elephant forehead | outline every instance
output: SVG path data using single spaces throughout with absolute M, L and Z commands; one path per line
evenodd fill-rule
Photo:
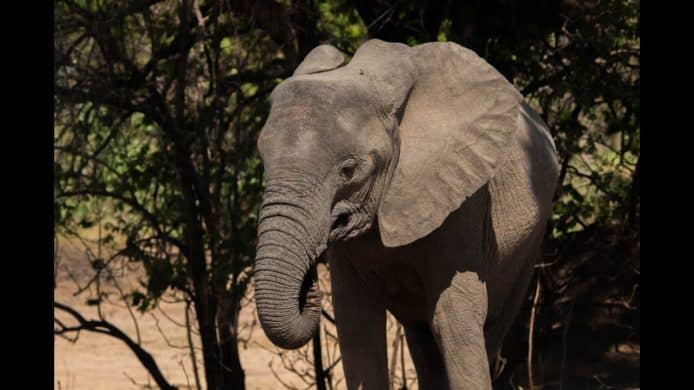
M 374 106 L 364 105 L 364 100 L 359 98 L 357 94 L 349 93 L 350 89 L 341 90 L 322 83 L 291 83 L 296 87 L 287 87 L 273 93 L 271 110 L 260 138 L 271 138 L 292 144 L 305 144 L 309 146 L 313 145 L 313 141 L 323 141 L 322 137 L 331 137 L 337 141 L 343 142 L 342 136 L 346 137 L 374 118 L 367 108 Z
M 263 156 L 267 158 L 269 154 L 295 154 L 299 155 L 314 150 L 324 142 L 324 135 L 316 128 L 316 124 L 292 118 L 291 122 L 283 123 L 270 123 L 265 126 L 258 139 L 258 145 Z
M 279 85 L 273 92 L 270 114 L 258 139 L 258 145 L 263 159 L 275 159 L 278 155 L 299 157 L 309 155 L 329 161 L 333 161 L 347 153 L 360 151 L 372 136 L 383 126 L 378 117 L 377 104 L 366 104 L 373 99 L 357 84 L 351 85 L 342 78 L 320 74 L 322 78 L 318 79 L 312 75 L 293 77 Z
M 289 160 L 303 161 L 307 160 L 328 162 L 336 159 L 341 150 L 338 146 L 347 143 L 348 137 L 341 131 L 333 131 L 335 120 L 334 116 L 326 115 L 308 107 L 292 107 L 281 112 L 273 113 L 260 134 L 258 141 L 259 150 L 263 159 L 274 166 L 274 162 L 283 161 L 282 165 L 286 165 Z
M 271 98 L 273 108 L 297 104 L 307 104 L 319 108 L 323 108 L 331 110 L 336 110 L 348 107 L 362 107 L 377 104 L 379 100 L 373 89 L 372 81 L 364 77 L 357 77 L 346 69 L 339 69 L 334 71 L 316 74 L 291 77 L 276 87 L 272 93 Z
M 269 131 L 274 132 L 283 131 L 290 128 L 294 131 L 315 129 L 322 122 L 324 123 L 331 119 L 332 115 L 330 115 L 328 110 L 322 109 L 311 102 L 301 101 L 297 101 L 277 106 L 273 106 L 265 126 Z
M 272 138 L 282 142 L 287 142 L 291 144 L 296 143 L 311 145 L 311 141 L 318 140 L 325 131 L 325 129 L 334 128 L 339 121 L 335 110 L 323 106 L 319 106 L 317 103 L 298 100 L 280 105 L 273 105 L 261 134 L 261 138 Z

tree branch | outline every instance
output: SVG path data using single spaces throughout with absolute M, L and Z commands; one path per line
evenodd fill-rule
M 71 315 L 74 319 L 78 321 L 79 325 L 72 327 L 61 327 L 54 332 L 57 334 L 63 334 L 67 332 L 77 332 L 83 330 L 109 335 L 124 342 L 136 356 L 140 362 L 150 374 L 161 389 L 170 390 L 175 390 L 178 388 L 173 386 L 166 380 L 152 356 L 144 349 L 118 328 L 109 322 L 104 320 L 87 320 L 78 312 L 74 309 L 58 302 L 54 302 L 54 308 L 61 310 Z

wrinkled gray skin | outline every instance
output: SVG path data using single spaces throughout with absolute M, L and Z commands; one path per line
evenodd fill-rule
M 259 317 L 266 335 L 278 346 L 291 349 L 307 344 L 316 330 L 320 314 L 320 296 L 315 279 L 315 261 L 326 249 L 331 272 L 335 317 L 348 388 L 384 389 L 388 387 L 385 329 L 385 314 L 388 309 L 404 326 L 421 389 L 489 389 L 501 343 L 524 298 L 551 208 L 551 200 L 558 176 L 555 148 L 545 124 L 525 103 L 510 83 L 472 52 L 455 44 L 432 43 L 413 47 L 371 39 L 362 46 L 347 65 L 339 51 L 324 44 L 311 52 L 294 74 L 273 91 L 271 112 L 257 143 L 266 170 L 267 188 L 259 219 L 255 293 Z

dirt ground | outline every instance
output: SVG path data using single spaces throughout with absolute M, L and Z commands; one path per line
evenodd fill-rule
M 81 331 L 76 342 L 71 342 L 61 337 L 55 337 L 54 381 L 56 390 L 94 389 L 104 390 L 156 388 L 154 382 L 128 347 L 118 339 L 97 333 Z M 195 388 L 195 383 L 185 327 L 185 304 L 160 302 L 157 308 L 150 313 L 129 312 L 125 306 L 113 304 L 103 305 L 102 314 L 105 319 L 117 326 L 135 340 L 139 329 L 141 345 L 152 355 L 169 382 L 182 388 Z M 294 385 L 301 389 L 306 388 L 296 375 L 284 368 L 279 357 L 274 351 L 279 351 L 266 337 L 257 324 L 250 333 L 250 326 L 254 320 L 255 305 L 249 304 L 241 311 L 242 336 L 251 336 L 247 344 L 240 346 L 240 357 L 245 372 L 247 389 L 280 389 L 284 387 L 273 374 L 270 365 L 283 382 Z M 79 311 L 87 319 L 99 319 L 96 306 L 87 305 L 88 291 L 76 296 L 77 284 L 85 285 L 93 273 L 85 250 L 77 243 L 61 242 L 58 248 L 58 265 L 56 275 L 55 301 L 69 306 Z M 324 357 L 324 365 L 329 365 L 339 354 L 339 348 L 328 340 L 323 340 L 332 354 Z M 194 334 L 193 343 L 196 349 L 199 374 L 203 389 L 205 384 L 198 338 Z M 121 282 L 118 286 L 124 291 L 129 291 L 131 287 L 136 287 L 137 276 Z M 408 377 L 415 377 L 408 350 L 405 350 L 405 361 Z M 73 325 L 77 323 L 59 310 L 55 310 L 56 316 L 67 325 Z M 388 342 L 390 359 L 396 326 L 391 323 Z M 116 294 L 118 289 L 103 280 L 101 289 Z M 334 376 L 337 380 L 343 376 L 340 364 L 336 364 Z M 345 389 L 343 380 L 334 389 Z M 321 270 L 323 282 L 328 272 Z M 310 343 L 305 349 L 311 357 Z M 134 326 L 133 316 L 137 320 L 138 330 Z M 333 334 L 335 329 L 325 324 Z
M 133 389 L 156 388 L 152 380 L 131 351 L 122 341 L 105 335 L 82 331 L 75 342 L 55 336 L 54 389 L 64 390 L 87 389 Z M 536 369 L 546 381 L 536 389 L 555 389 L 560 387 L 555 379 L 560 377 L 560 362 L 565 358 L 564 389 L 634 389 L 639 387 L 639 363 L 640 351 L 638 345 L 617 345 L 608 352 L 589 352 L 590 346 L 594 344 L 594 333 L 581 335 L 575 332 L 571 339 L 571 353 L 566 357 L 562 339 L 554 341 L 540 351 L 541 361 Z M 157 308 L 145 314 L 135 311 L 131 313 L 122 303 L 102 305 L 102 314 L 105 319 L 117 326 L 135 340 L 139 339 L 144 349 L 151 353 L 167 380 L 182 389 L 196 387 L 185 328 L 185 307 L 183 303 L 159 302 Z M 241 315 L 241 336 L 249 340 L 240 346 L 240 355 L 248 389 L 283 389 L 283 382 L 304 390 L 309 388 L 298 376 L 285 368 L 278 354 L 279 350 L 271 344 L 257 324 L 253 327 L 255 307 L 252 303 L 243 308 Z M 84 286 L 93 274 L 85 249 L 77 243 L 61 242 L 58 247 L 55 300 L 77 310 L 88 319 L 99 319 L 96 306 L 87 305 L 88 291 L 76 296 L 77 284 Z M 397 381 L 401 382 L 401 355 L 392 356 L 393 344 L 397 323 L 389 317 L 388 348 L 389 367 L 394 361 Z M 324 366 L 329 366 L 340 355 L 335 340 L 323 334 Z M 406 348 L 404 356 L 408 389 L 416 389 L 415 374 L 409 354 Z M 132 276 L 118 285 L 125 293 L 137 286 L 139 271 L 127 273 Z M 202 360 L 197 336 L 193 335 L 200 380 L 205 389 Z M 523 366 L 514 369 L 513 389 L 525 381 L 527 368 Z M 335 366 L 335 389 L 345 389 L 340 363 Z M 118 290 L 113 284 L 103 281 L 99 288 L 117 297 Z M 76 324 L 73 319 L 56 309 L 56 317 L 67 325 Z M 319 267 L 323 291 L 329 284 L 329 272 Z M 333 334 L 335 328 L 323 321 L 325 329 Z M 311 367 L 304 363 L 297 368 L 312 372 Z M 307 356 L 312 356 L 309 343 L 303 350 Z M 287 358 L 296 357 L 299 351 L 283 355 Z M 323 304 L 330 312 L 328 297 Z M 96 287 L 92 284 L 92 297 Z M 138 325 L 136 330 L 134 318 Z

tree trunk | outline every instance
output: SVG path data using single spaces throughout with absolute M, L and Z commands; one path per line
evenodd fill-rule
M 230 297 L 221 297 L 220 300 L 222 302 L 218 311 L 218 324 L 220 339 L 220 347 L 222 362 L 220 368 L 222 373 L 223 383 L 222 388 L 226 389 L 241 390 L 245 390 L 245 374 L 241 365 L 238 348 L 238 334 L 237 330 L 238 318 L 238 311 L 235 304 Z
M 322 356 L 320 324 L 320 320 L 319 319 L 318 330 L 314 335 L 312 340 L 313 348 L 313 353 L 315 373 L 315 377 L 317 390 L 326 390 L 326 382 L 325 371 L 323 367 L 322 360 Z

